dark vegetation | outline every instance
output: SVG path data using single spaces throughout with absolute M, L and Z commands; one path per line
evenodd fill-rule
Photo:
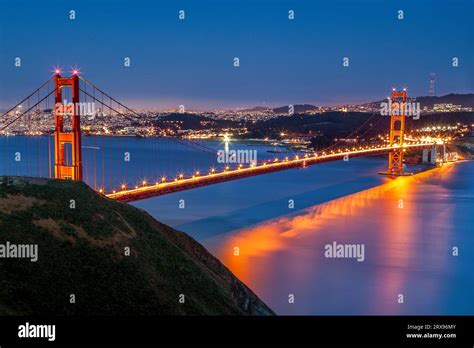
M 248 288 L 202 246 L 190 237 L 156 221 L 145 212 L 132 206 L 101 197 L 83 183 L 51 180 L 0 177 L 0 243 L 38 244 L 38 262 L 32 262 L 28 259 L 0 259 L 0 315 L 25 315 L 29 314 L 64 315 L 171 315 L 177 314 L 236 315 L 273 314 L 271 310 Z M 179 294 L 185 294 L 185 304 L 179 303 Z M 70 293 L 75 295 L 76 303 L 70 304 Z M 125 247 L 130 247 L 130 256 L 125 255 Z M 71 199 L 75 200 L 75 208 L 71 210 Z

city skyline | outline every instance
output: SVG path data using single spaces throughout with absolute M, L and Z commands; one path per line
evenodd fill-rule
M 459 11 L 473 5 L 468 0 L 454 3 L 428 2 L 402 2 L 392 6 L 376 1 L 337 1 L 330 4 L 314 4 L 308 1 L 298 2 L 288 1 L 236 2 L 203 1 L 198 4 L 185 2 L 150 4 L 148 9 L 130 7 L 130 1 L 114 2 L 105 1 L 98 5 L 90 1 L 67 4 L 58 1 L 41 4 L 25 1 L 1 5 L 0 107 L 5 108 L 18 101 L 15 97 L 26 93 L 25 86 L 33 86 L 51 74 L 54 66 L 62 66 L 67 74 L 73 65 L 79 67 L 84 76 L 92 78 L 105 89 L 133 107 L 165 110 L 184 105 L 187 110 L 211 110 L 262 106 L 275 107 L 292 104 L 309 104 L 331 106 L 363 103 L 383 99 L 393 87 L 407 87 L 411 96 L 428 95 L 430 73 L 436 72 L 435 94 L 468 93 L 473 91 L 474 50 L 470 44 L 472 31 L 468 10 Z M 44 38 L 24 45 L 25 40 L 34 33 Z M 458 67 L 452 66 L 452 57 L 458 57 Z M 343 57 L 349 58 L 349 66 L 343 67 Z M 130 67 L 124 67 L 124 60 L 130 57 Z M 21 67 L 15 66 L 15 58 L 21 58 Z M 184 10 L 184 20 L 179 19 L 179 10 Z M 294 20 L 288 18 L 290 9 L 294 11 Z M 70 10 L 75 10 L 75 19 L 70 19 Z M 398 19 L 398 10 L 403 10 L 403 19 Z M 233 67 L 236 56 L 241 66 Z

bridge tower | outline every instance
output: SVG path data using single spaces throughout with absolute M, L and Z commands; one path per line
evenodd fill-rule
M 405 105 L 408 98 L 406 90 L 400 91 L 393 90 L 391 94 L 390 117 L 390 133 L 389 138 L 390 146 L 399 146 L 389 152 L 388 171 L 380 174 L 395 176 L 406 175 L 403 171 L 403 157 L 404 151 L 403 147 L 404 139 L 406 115 L 405 114 Z
M 81 139 L 80 118 L 79 95 L 79 77 L 76 73 L 69 77 L 61 77 L 60 72 L 54 76 L 55 90 L 55 96 L 54 119 L 55 124 L 54 139 L 55 156 L 54 169 L 55 178 L 59 179 L 82 180 L 82 160 Z M 71 88 L 72 101 L 67 104 L 63 103 L 63 88 Z M 66 131 L 64 125 L 64 116 L 71 116 L 71 129 Z M 70 163 L 66 163 L 65 148 L 69 144 L 71 148 L 71 159 Z

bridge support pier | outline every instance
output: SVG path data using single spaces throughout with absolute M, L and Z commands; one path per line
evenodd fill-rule
M 434 145 L 431 150 L 430 163 L 434 165 L 435 163 L 436 165 L 437 155 L 437 149 L 436 145 Z
M 446 162 L 447 162 L 448 156 L 446 150 L 446 144 L 443 142 L 442 146 L 440 147 L 441 153 L 441 158 L 443 163 Z
M 422 152 L 422 163 L 424 164 L 428 164 L 429 162 L 429 150 L 427 149 L 423 149 Z
M 437 162 L 438 153 L 436 145 L 432 145 L 434 146 L 430 149 L 423 149 L 422 162 L 424 164 L 430 164 L 435 165 Z M 442 153 L 442 157 L 444 161 L 444 156 Z

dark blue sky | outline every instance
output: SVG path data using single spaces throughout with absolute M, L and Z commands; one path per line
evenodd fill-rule
M 80 67 L 84 76 L 112 95 L 132 106 L 167 108 L 182 104 L 190 108 L 207 108 L 294 104 L 299 103 L 332 104 L 366 101 L 384 98 L 392 86 L 407 86 L 411 96 L 428 94 L 429 73 L 436 72 L 436 94 L 465 93 L 474 91 L 474 0 L 421 1 L 341 0 L 188 0 L 184 1 L 94 0 L 29 0 L 0 0 L 0 107 L 5 107 L 17 101 L 50 75 L 52 66 L 56 64 L 69 69 L 72 64 Z M 14 57 L 22 57 L 22 68 L 14 67 Z M 123 67 L 123 57 L 131 57 L 131 68 Z M 451 64 L 452 57 L 459 57 L 459 68 L 453 68 Z M 350 67 L 342 67 L 342 57 L 350 57 Z M 186 20 L 178 20 L 179 9 L 186 10 Z M 240 57 L 240 68 L 233 68 L 233 57 Z M 289 9 L 295 10 L 295 20 L 288 21 Z M 76 10 L 76 20 L 69 20 L 70 9 Z M 397 20 L 398 9 L 404 10 L 404 20 Z

